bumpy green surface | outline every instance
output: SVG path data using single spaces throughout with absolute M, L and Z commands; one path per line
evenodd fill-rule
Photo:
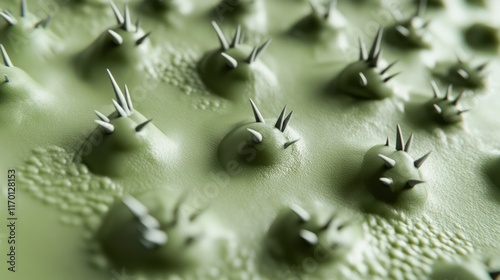
M 0 65 L 0 161 L 1 181 L 0 279 L 144 279 L 492 279 L 500 269 L 500 98 L 497 35 L 494 24 L 500 5 L 497 1 L 429 1 L 429 9 L 419 11 L 417 22 L 408 21 L 417 11 L 416 1 L 326 1 L 284 0 L 264 1 L 138 0 L 116 3 L 117 17 L 106 0 L 64 0 L 28 1 L 29 10 L 20 14 L 18 1 L 2 0 L 0 17 L 0 39 L 5 57 Z M 6 225 L 7 169 L 17 169 L 17 273 L 7 271 L 8 234 Z M 404 31 L 399 23 L 409 30 L 409 40 L 395 40 Z M 404 142 L 393 134 L 398 123 L 404 133 Z M 359 39 L 371 47 L 360 55 Z M 406 139 L 413 133 L 411 149 Z M 431 156 L 416 164 L 430 150 Z M 390 146 L 383 146 L 389 136 Z

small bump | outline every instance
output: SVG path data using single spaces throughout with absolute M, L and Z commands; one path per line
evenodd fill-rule
M 0 48 L 3 64 L 0 62 L 0 70 L 4 79 L 0 83 L 0 119 L 2 120 L 2 124 L 19 124 L 25 117 L 25 116 L 35 112 L 35 108 L 43 108 L 49 104 L 52 98 L 25 72 L 21 69 L 15 66 L 3 44 L 0 44 Z
M 32 66 L 33 62 L 32 58 L 36 58 L 45 53 L 49 52 L 54 45 L 53 34 L 48 30 L 51 20 L 51 16 L 49 15 L 42 19 L 36 17 L 29 12 L 28 6 L 26 0 L 20 0 L 20 7 L 19 18 L 7 10 L 0 11 L 0 19 L 2 26 L 0 33 L 0 40 L 7 50 L 8 51 L 16 55 L 16 60 L 20 60 L 24 63 L 29 63 L 28 65 Z
M 342 258 L 351 250 L 355 243 L 362 238 L 362 228 L 358 222 L 336 211 L 325 211 L 324 206 L 320 209 L 315 208 L 307 210 L 294 204 L 282 210 L 273 222 L 267 234 L 266 247 L 271 256 L 280 261 L 293 265 L 299 264 L 307 258 L 316 258 L 317 263 L 324 263 L 325 265 L 334 261 L 338 261 Z
M 109 210 L 96 234 L 97 239 L 106 255 L 114 264 L 142 270 L 147 269 L 155 269 L 173 271 L 193 268 L 202 258 L 203 249 L 200 248 L 200 239 L 204 238 L 202 227 L 198 220 L 200 216 L 198 212 L 187 215 L 180 211 L 185 198 L 179 198 L 176 202 L 171 199 L 171 194 L 161 189 L 157 189 L 141 194 L 136 197 L 129 195 L 125 195 L 113 205 Z
M 418 159 L 413 159 L 409 154 L 413 140 L 413 133 L 404 144 L 401 128 L 398 124 L 395 151 L 388 144 L 375 146 L 368 151 L 364 157 L 362 167 L 363 182 L 373 196 L 382 201 L 390 203 L 394 203 L 411 199 L 410 204 L 422 204 L 425 200 L 427 196 L 427 192 L 422 175 L 419 169 L 427 159 L 430 154 L 430 152 Z
M 435 67 L 433 71 L 433 75 L 440 79 L 444 82 L 460 88 L 471 89 L 471 90 L 480 89 L 485 86 L 485 75 L 484 71 L 487 66 L 487 63 L 484 63 L 473 66 L 473 65 L 460 59 L 456 62 L 444 62 L 440 63 Z
M 256 95 L 270 87 L 275 88 L 275 77 L 260 58 L 271 43 L 271 38 L 259 45 L 252 47 L 243 43 L 243 32 L 240 26 L 238 26 L 231 40 L 228 40 L 219 26 L 215 21 L 211 21 L 219 42 L 220 47 L 205 54 L 198 64 L 198 68 L 201 79 L 212 92 L 223 97 L 234 100 Z
M 278 117 L 274 125 L 267 124 L 255 103 L 250 98 L 250 102 L 255 120 L 255 122 L 247 123 L 239 126 L 227 134 L 221 142 L 218 149 L 218 156 L 221 163 L 226 166 L 232 162 L 235 162 L 244 166 L 266 166 L 285 163 L 293 160 L 293 151 L 292 147 L 296 145 L 298 138 L 293 138 L 289 131 L 288 125 L 292 117 L 293 111 L 287 114 L 285 106 Z
M 457 123 L 462 121 L 464 113 L 469 110 L 463 110 L 458 108 L 458 104 L 462 97 L 463 97 L 464 91 L 461 91 L 454 99 L 452 96 L 453 86 L 450 84 L 447 88 L 446 93 L 443 97 L 439 90 L 439 89 L 434 81 L 431 82 L 434 97 L 425 104 L 427 110 L 431 116 L 433 120 L 439 123 L 444 125 Z
M 398 22 L 386 28 L 386 35 L 384 38 L 386 42 L 394 46 L 404 49 L 422 49 L 431 47 L 427 33 L 427 29 L 430 21 L 424 19 L 424 15 L 426 7 L 426 0 L 421 0 L 414 15 L 403 21 Z
M 464 31 L 464 36 L 466 43 L 470 46 L 475 49 L 482 50 L 489 50 L 496 51 L 500 44 L 500 39 L 499 32 L 498 28 L 488 24 L 484 23 L 474 23 L 466 28 Z
M 132 101 L 132 97 L 126 85 L 123 92 L 111 73 L 108 69 L 108 75 L 116 97 L 112 101 L 115 111 L 108 115 L 95 111 L 97 118 L 95 121 L 97 127 L 87 138 L 75 155 L 75 159 L 82 160 L 89 168 L 92 172 L 109 176 L 122 176 L 131 174 L 125 163 L 131 161 L 134 155 L 139 155 L 144 152 L 147 155 L 152 153 L 151 148 L 155 147 L 159 149 L 164 149 L 157 144 L 160 143 L 170 144 L 170 140 L 153 125 L 151 121 L 135 110 Z M 157 143 L 153 145 L 153 141 Z
M 400 73 L 390 74 L 386 72 L 396 63 L 394 62 L 379 70 L 379 60 L 381 52 L 381 42 L 384 29 L 380 28 L 377 33 L 369 53 L 366 54 L 365 46 L 363 41 L 359 38 L 359 50 L 360 56 L 358 61 L 351 63 L 344 68 L 331 83 L 330 90 L 347 94 L 358 98 L 367 99 L 383 99 L 393 95 L 393 90 L 388 87 L 387 83 Z
M 306 38 L 316 40 L 332 40 L 336 36 L 338 32 L 344 29 L 346 25 L 346 21 L 342 14 L 337 10 L 337 0 L 331 0 L 325 5 L 321 5 L 315 0 L 309 0 L 311 8 L 311 13 L 310 13 L 301 19 L 291 27 L 290 32 L 291 34 L 301 38 Z
M 149 48 L 148 39 L 152 32 L 144 32 L 141 28 L 141 23 L 139 19 L 133 25 L 128 4 L 125 5 L 123 15 L 114 2 L 110 1 L 109 3 L 117 22 L 117 26 L 107 29 L 92 43 L 82 51 L 76 55 L 74 62 L 75 66 L 81 75 L 85 78 L 101 78 L 100 74 L 104 69 L 109 68 L 113 69 L 120 77 L 124 76 L 128 77 L 134 70 L 138 70 L 140 66 L 144 64 L 144 58 Z

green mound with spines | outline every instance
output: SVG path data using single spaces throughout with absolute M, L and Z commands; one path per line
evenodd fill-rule
M 116 18 L 118 26 L 106 30 L 89 46 L 81 52 L 75 58 L 75 66 L 84 78 L 91 78 L 95 79 L 101 76 L 102 71 L 107 68 L 112 69 L 115 73 L 119 73 L 120 77 L 127 78 L 141 70 L 140 67 L 143 63 L 144 57 L 150 49 L 148 45 L 148 38 L 150 34 L 143 31 L 140 26 L 140 20 L 138 19 L 135 24 L 132 24 L 131 16 L 129 6 L 125 5 L 123 16 L 113 1 L 111 1 L 110 6 Z
M 420 184 L 425 183 L 419 169 L 429 156 L 430 152 L 417 159 L 413 159 L 408 153 L 413 141 L 413 134 L 409 136 L 408 140 L 404 143 L 401 129 L 398 124 L 395 151 L 390 147 L 389 138 L 385 145 L 376 146 L 368 150 L 363 160 L 362 173 L 364 184 L 372 195 L 376 198 L 382 201 L 394 204 L 398 207 L 413 209 L 423 206 L 428 196 L 426 187 Z
M 188 216 L 180 212 L 181 205 L 184 201 L 182 197 L 176 201 L 172 199 L 170 193 L 161 189 L 150 191 L 137 197 L 126 195 L 112 206 L 96 234 L 97 239 L 106 255 L 117 265 L 140 270 L 149 269 L 173 271 L 190 270 L 201 260 L 208 261 L 201 253 L 203 251 L 198 244 L 200 239 L 207 238 L 205 233 L 203 233 L 197 220 L 200 213 L 193 213 Z M 125 242 L 128 246 L 122 246 Z M 215 245 L 211 244 L 213 250 Z
M 108 73 L 116 98 L 112 100 L 115 111 L 108 116 L 96 110 L 95 112 L 98 118 L 95 122 L 99 126 L 91 134 L 78 151 L 75 158 L 84 162 L 94 173 L 110 176 L 121 176 L 133 173 L 140 174 L 141 170 L 136 165 L 134 158 L 148 152 L 150 160 L 160 160 L 155 154 L 155 149 L 164 151 L 168 150 L 168 146 L 171 141 L 161 132 L 151 124 L 152 119 L 148 119 L 134 109 L 130 92 L 127 86 L 124 87 L 125 91 L 124 94 L 108 69 Z M 94 141 L 89 141 L 92 139 L 98 139 Z M 128 165 L 130 168 L 123 168 Z
M 219 160 L 224 167 L 232 164 L 256 166 L 266 166 L 278 164 L 289 164 L 294 161 L 293 157 L 296 156 L 291 150 L 293 145 L 299 141 L 299 139 L 291 139 L 289 133 L 285 131 L 291 119 L 293 111 L 286 115 L 286 105 L 282 110 L 274 125 L 266 124 L 265 120 L 254 102 L 250 99 L 251 104 L 255 119 L 255 123 L 248 123 L 239 126 L 227 134 L 221 142 L 218 149 Z
M 229 42 L 216 22 L 212 20 L 212 25 L 216 33 L 220 43 L 220 48 L 206 53 L 199 63 L 198 67 L 200 76 L 207 87 L 214 93 L 223 97 L 234 100 L 239 100 L 271 91 L 276 87 L 274 75 L 263 62 L 258 60 L 259 56 L 264 52 L 271 43 L 270 38 L 259 46 L 251 47 L 243 43 L 244 34 L 240 26 L 238 26 L 231 41 Z
M 369 99 L 382 99 L 390 97 L 394 94 L 392 89 L 385 84 L 388 82 L 399 73 L 388 75 L 387 71 L 395 64 L 393 63 L 382 69 L 378 69 L 381 50 L 381 44 L 383 29 L 379 29 L 368 54 L 366 54 L 364 43 L 360 38 L 359 41 L 359 51 L 360 55 L 359 60 L 348 65 L 335 77 L 330 90 L 351 95 L 358 98 Z

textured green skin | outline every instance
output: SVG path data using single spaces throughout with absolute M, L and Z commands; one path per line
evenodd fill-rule
M 397 122 L 407 131 L 413 131 L 418 140 L 411 155 L 421 155 L 429 150 L 434 150 L 432 157 L 421 169 L 429 185 L 428 203 L 420 210 L 432 220 L 419 229 L 420 214 L 402 210 L 408 220 L 402 230 L 395 226 L 397 220 L 376 217 L 385 227 L 367 226 L 374 231 L 370 237 L 381 241 L 381 247 L 393 248 L 393 231 L 400 231 L 397 236 L 404 245 L 389 252 L 402 252 L 413 236 L 418 238 L 414 247 L 428 250 L 416 255 L 455 254 L 438 248 L 462 247 L 451 238 L 460 232 L 471 249 L 464 254 L 498 255 L 500 184 L 494 180 L 499 167 L 497 114 L 500 103 L 497 86 L 487 84 L 485 89 L 479 89 L 474 110 L 464 116 L 462 125 L 451 130 L 440 126 L 417 126 L 407 117 L 406 105 L 420 105 L 431 97 L 429 83 L 432 76 L 423 61 L 453 61 L 457 45 L 465 48 L 474 64 L 493 59 L 492 53 L 476 52 L 461 43 L 463 17 L 454 18 L 449 8 L 430 10 L 427 18 L 432 19 L 433 50 L 410 54 L 398 49 L 393 52 L 385 51 L 382 57 L 390 62 L 401 58 L 397 66 L 404 73 L 390 82 L 399 87 L 394 96 L 379 102 L 361 102 L 350 97 L 332 98 L 321 93 L 328 82 L 357 57 L 357 37 L 361 34 L 367 43 L 374 37 L 373 23 L 388 26 L 394 22 L 376 16 L 372 11 L 384 11 L 385 6 L 377 4 L 362 6 L 340 1 L 339 8 L 349 22 L 344 34 L 349 38 L 350 52 L 345 53 L 312 44 L 301 44 L 281 36 L 296 22 L 311 12 L 306 2 L 277 0 L 266 3 L 268 17 L 264 34 L 256 34 L 248 41 L 255 44 L 270 36 L 275 39 L 262 59 L 278 78 L 278 90 L 257 96 L 256 101 L 264 115 L 275 114 L 287 103 L 295 112 L 292 124 L 304 144 L 303 156 L 293 165 L 286 168 L 263 168 L 266 172 L 240 172 L 238 177 L 219 176 L 225 187 L 205 195 L 208 183 L 213 183 L 213 172 L 223 172 L 217 157 L 217 150 L 221 140 L 241 120 L 251 120 L 247 100 L 230 101 L 215 94 L 192 93 L 189 97 L 184 89 L 163 81 L 163 73 L 157 68 L 151 69 L 157 76 L 151 78 L 148 71 L 129 70 L 136 65 L 128 65 L 112 70 L 120 84 L 127 83 L 136 99 L 136 109 L 144 115 L 154 119 L 154 125 L 172 141 L 167 144 L 173 150 L 159 151 L 156 146 L 142 150 L 122 168 L 128 174 L 111 179 L 127 193 L 137 193 L 150 188 L 177 185 L 172 190 L 173 197 L 186 190 L 192 190 L 195 199 L 212 202 L 207 214 L 213 229 L 231 232 L 237 237 L 238 248 L 251 248 L 252 252 L 262 250 L 268 230 L 279 210 L 286 204 L 319 200 L 344 210 L 365 213 L 359 202 L 372 197 L 360 180 L 363 155 L 374 145 L 380 144 Z M 71 62 L 105 30 L 116 25 L 109 8 L 94 1 L 83 3 L 58 5 L 49 30 L 58 36 L 45 42 L 57 43 L 59 49 L 41 47 L 42 56 L 30 42 L 19 53 L 5 44 L 14 64 L 22 69 L 44 89 L 39 94 L 52 97 L 53 104 L 40 111 L 25 107 L 8 110 L 20 110 L 25 118 L 21 127 L 0 119 L 1 169 L 26 166 L 33 155 L 30 149 L 58 145 L 71 154 L 95 128 L 93 110 L 98 109 L 105 113 L 113 112 L 109 102 L 113 95 L 104 68 L 96 81 L 83 80 Z M 121 271 L 122 267 L 93 268 L 88 265 L 89 257 L 82 248 L 90 247 L 88 239 L 81 238 L 98 230 L 61 224 L 59 216 L 67 214 L 60 204 L 47 204 L 24 189 L 29 185 L 20 182 L 18 201 L 22 227 L 19 231 L 19 253 L 23 263 L 16 275 L 0 270 L 1 279 L 74 279 L 79 280 L 116 278 L 111 271 Z M 169 12 L 157 12 L 157 17 L 142 17 L 145 30 L 152 30 L 150 58 L 156 62 L 172 63 L 170 57 L 187 49 L 196 53 L 198 58 L 190 63 L 195 68 L 199 59 L 218 44 L 208 21 L 217 16 L 214 10 L 217 1 L 198 1 L 193 15 L 177 17 L 177 26 L 168 20 Z M 396 270 L 382 278 L 370 264 L 373 259 L 381 258 L 396 267 L 424 267 L 438 258 L 430 258 L 411 266 L 403 261 L 411 258 L 383 251 L 383 254 L 361 259 L 355 265 L 347 266 L 339 260 L 339 268 L 356 273 L 349 279 L 404 279 L 404 270 L 381 265 L 382 270 Z M 287 271 L 282 267 L 249 259 L 254 268 L 240 267 L 221 271 L 231 279 L 241 279 L 237 273 L 250 272 L 269 279 L 283 279 L 267 275 L 266 271 Z M 145 160 L 151 154 L 162 154 L 169 160 L 167 165 Z M 322 267 L 332 277 L 340 274 L 336 262 Z M 447 5 L 464 12 L 471 10 L 462 2 L 447 1 Z M 134 1 L 131 6 L 134 20 L 141 13 L 142 5 Z M 421 232 L 435 234 L 436 247 L 424 246 L 430 239 Z M 2 0 L 1 6 L 17 12 L 17 3 Z M 498 72 L 498 63 L 493 61 L 488 79 L 494 79 Z M 306 279 L 330 279 L 308 272 L 300 275 Z M 222 29 L 230 35 L 235 27 L 228 19 Z M 220 259 L 227 265 L 235 254 L 222 253 Z M 471 11 L 478 18 L 495 9 Z M 404 14 L 413 12 L 415 8 L 400 4 Z M 119 71 L 135 74 L 123 80 Z M 44 11 L 31 2 L 31 11 Z M 57 173 L 50 185 L 59 186 Z M 451 232 L 450 238 L 439 238 L 441 233 Z M 73 194 L 73 190 L 61 188 L 63 193 Z M 198 279 L 222 279 L 219 275 Z M 183 86 L 183 77 L 173 79 Z M 367 267 L 366 271 L 357 272 L 356 267 Z M 95 173 L 84 175 L 95 180 Z M 199 205 L 188 198 L 187 204 Z M 409 86 L 410 92 L 405 91 L 401 86 Z M 29 55 L 38 59 L 28 61 Z M 3 220 L 6 211 L 0 211 Z

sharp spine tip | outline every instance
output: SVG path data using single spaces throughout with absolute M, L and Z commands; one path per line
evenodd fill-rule
M 404 150 L 404 151 L 408 153 L 411 147 L 411 146 L 413 139 L 414 136 L 412 132 L 412 135 L 411 133 L 405 145 Z
M 461 69 L 459 69 L 456 71 L 458 75 L 464 79 L 465 80 L 469 79 L 469 75 L 465 70 L 460 68 Z
M 295 204 L 293 204 L 288 207 L 300 218 L 301 222 L 308 222 L 311 218 L 310 214 L 304 209 L 301 207 Z
M 378 154 L 378 155 L 384 162 L 386 167 L 388 168 L 392 168 L 396 165 L 396 161 L 382 154 Z
M 390 178 L 383 177 L 379 178 L 379 181 L 383 183 L 383 184 L 387 186 L 391 186 L 393 184 L 393 180 Z
M 299 231 L 299 236 L 310 245 L 317 245 L 318 243 L 318 236 L 314 233 L 308 230 L 303 229 Z
M 358 37 L 359 49 L 359 60 L 361 61 L 365 61 L 367 60 L 366 47 L 364 41 L 361 37 Z
M 248 64 L 252 64 L 256 59 L 256 56 L 258 47 L 254 47 L 246 60 L 246 61 Z
M 122 25 L 124 23 L 124 19 L 113 0 L 110 0 L 109 3 L 112 10 L 114 14 L 117 21 L 118 25 Z
M 442 112 L 442 109 L 436 104 L 431 105 L 433 106 L 434 110 L 437 114 L 442 114 L 443 110 Z
M 52 17 L 49 14 L 46 18 L 39 21 L 35 24 L 34 28 L 38 28 L 40 27 L 47 28 L 49 23 L 50 23 Z
M 476 70 L 480 72 L 483 71 L 488 64 L 487 62 L 484 63 L 476 67 Z
M 148 120 L 136 126 L 135 131 L 138 132 L 142 131 L 146 126 L 147 125 L 153 120 L 151 119 Z
M 26 0 L 21 0 L 21 17 L 25 18 L 26 17 L 28 13 L 28 9 L 27 5 Z
M 127 117 L 128 115 L 122 106 L 116 102 L 117 101 L 113 99 L 112 102 L 116 110 L 121 117 Z
M 114 129 L 114 127 L 111 123 L 105 122 L 101 120 L 95 120 L 95 123 L 99 125 L 102 129 L 103 128 L 105 132 L 109 134 L 113 133 Z
M 7 74 L 4 74 L 5 82 L 6 83 L 10 82 L 10 79 Z
M 435 81 L 433 80 L 431 81 L 431 85 L 433 92 L 434 98 L 439 98 L 440 94 L 440 91 Z
M 432 152 L 429 152 L 420 158 L 414 161 L 414 165 L 416 168 L 420 168 L 425 161 L 426 161 L 428 157 L 431 153 Z
M 377 32 L 372 45 L 370 51 L 368 55 L 367 62 L 368 62 L 370 67 L 376 67 L 378 63 L 378 59 L 380 55 L 381 49 L 381 42 L 383 34 L 383 29 L 384 28 L 380 27 Z
M 286 129 L 291 118 L 293 114 L 293 111 L 291 111 L 284 120 L 283 123 L 281 130 L 281 132 L 285 132 Z
M 398 72 L 384 79 L 383 80 L 384 83 L 386 83 L 392 79 L 393 78 L 399 75 L 400 74 L 402 73 L 400 72 Z
M 5 11 L 1 11 L 3 12 L 0 12 L 0 16 L 10 25 L 8 26 L 13 26 L 13 25 L 17 24 L 17 20 L 12 16 L 6 12 Z
M 123 38 L 117 33 L 114 30 L 108 29 L 108 34 L 111 35 L 111 38 L 114 43 L 119 46 L 123 44 Z
M 361 72 L 358 73 L 359 79 L 359 83 L 361 87 L 365 87 L 369 84 L 368 83 L 366 76 Z
M 217 23 L 217 22 L 212 20 L 211 23 L 215 31 L 220 43 L 221 47 L 222 50 L 224 51 L 228 49 L 229 49 L 229 45 L 225 36 Z
M 227 66 L 231 69 L 236 69 L 238 66 L 238 62 L 231 56 L 226 53 L 222 52 L 221 51 L 221 56 L 225 58 L 227 63 Z
M 126 114 L 121 116 L 126 116 L 130 115 L 130 110 L 127 104 L 127 101 L 123 93 L 117 83 L 110 70 L 108 69 L 107 68 L 108 75 L 112 84 L 113 89 L 115 93 L 116 99 L 117 99 L 119 103 L 118 103 L 125 113 Z
M 272 40 L 270 37 L 269 39 L 264 42 L 259 48 L 258 46 L 254 59 L 254 61 L 258 59 L 258 58 L 268 47 L 271 44 Z
M 4 62 L 5 66 L 9 67 L 13 67 L 14 66 L 10 59 L 9 55 L 8 54 L 3 45 L 4 44 L 0 44 L 0 49 Z
M 399 123 L 397 126 L 396 144 L 396 150 L 401 151 L 403 150 L 403 138 L 401 129 Z
M 281 131 L 283 132 L 283 125 L 284 117 L 286 110 L 287 106 L 285 105 L 280 114 L 275 124 L 275 128 L 276 128 Z
M 286 149 L 290 146 L 294 144 L 300 140 L 301 139 L 295 139 L 297 140 L 293 140 L 285 143 L 284 145 L 284 149 Z
M 253 100 L 250 97 L 249 101 L 251 105 L 254 115 L 256 122 L 265 123 L 265 121 L 260 112 L 258 108 L 255 104 Z
M 426 182 L 422 180 L 418 180 L 412 179 L 407 181 L 407 186 L 408 188 L 412 188 L 416 185 L 423 183 L 424 183 Z
M 446 93 L 443 99 L 446 100 L 448 100 L 451 96 L 453 89 L 453 85 L 451 84 L 449 85 L 448 86 L 446 92 Z
M 126 3 L 124 9 L 124 21 L 122 27 L 125 31 L 131 32 L 132 30 L 132 26 L 130 12 L 129 8 L 128 3 Z
M 452 103 L 454 106 L 458 105 L 458 103 L 463 96 L 464 94 L 464 92 L 463 89 Z
M 100 112 L 96 110 L 94 111 L 97 116 L 98 116 L 101 121 L 108 122 L 109 124 L 110 120 L 107 116 L 106 116 Z
M 387 66 L 380 72 L 380 75 L 384 75 L 391 67 L 395 65 L 398 61 L 396 61 L 398 60 L 394 61 Z
M 146 39 L 150 36 L 151 32 L 147 32 L 147 33 L 137 40 L 136 43 L 137 46 L 141 45 Z
M 241 25 L 238 25 L 233 38 L 232 42 L 230 46 L 230 48 L 234 48 L 237 47 L 240 41 L 241 37 Z
M 405 27 L 401 25 L 397 25 L 395 28 L 395 30 L 399 33 L 404 37 L 406 37 L 410 36 L 410 31 Z
M 263 137 L 262 134 L 261 134 L 255 130 L 248 128 L 247 127 L 247 131 L 251 134 L 253 141 L 253 142 L 257 144 L 262 142 L 263 141 Z

